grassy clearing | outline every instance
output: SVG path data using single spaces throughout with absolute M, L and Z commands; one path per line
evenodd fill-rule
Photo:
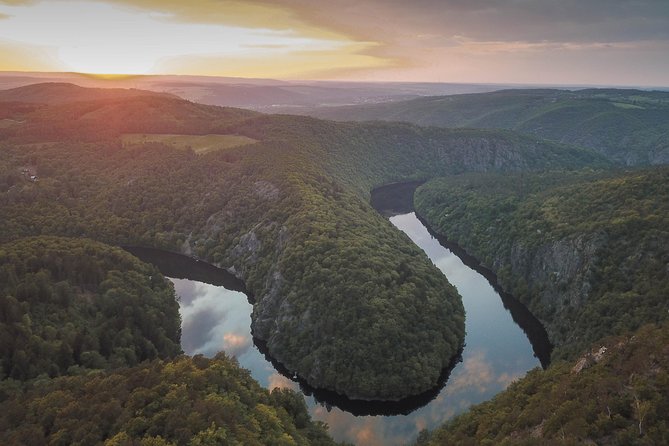
M 644 107 L 628 103 L 618 102 L 612 102 L 612 104 L 616 107 L 623 109 L 645 109 Z
M 258 141 L 244 136 L 236 135 L 221 135 L 217 134 L 201 135 L 154 134 L 125 134 L 120 137 L 124 145 L 140 144 L 150 142 L 157 142 L 181 149 L 190 149 L 199 154 L 241 146 L 252 144 Z

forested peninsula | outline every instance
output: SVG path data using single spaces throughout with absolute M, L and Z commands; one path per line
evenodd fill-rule
M 0 443 L 7 445 L 75 444 L 138 445 L 168 446 L 179 444 L 197 445 L 214 444 L 334 444 L 327 434 L 325 426 L 311 421 L 302 396 L 290 390 L 277 389 L 270 393 L 258 385 L 235 361 L 222 353 L 213 359 L 181 357 L 178 305 L 173 286 L 152 266 L 146 264 L 121 249 L 87 239 L 43 236 L 26 238 L 0 245 L 0 404 Z
M 241 110 L 204 106 L 162 95 L 142 95 L 102 99 L 83 97 L 77 102 L 29 104 L 5 103 L 3 114 L 20 123 L 2 128 L 1 231 L 3 241 L 37 235 L 88 237 L 108 243 L 159 247 L 193 255 L 230 270 L 243 279 L 254 298 L 253 335 L 266 342 L 271 355 L 314 387 L 329 389 L 355 399 L 398 399 L 430 389 L 462 345 L 464 312 L 456 292 L 419 249 L 367 204 L 370 188 L 377 184 L 462 171 L 541 169 L 609 165 L 605 159 L 591 151 L 534 139 L 506 131 L 422 129 L 411 125 L 341 124 L 301 117 L 261 115 Z M 154 142 L 131 144 L 120 140 L 121 135 L 166 133 L 240 135 L 255 140 L 254 144 L 200 153 Z
M 380 185 L 405 181 L 426 182 L 415 193 L 415 209 L 434 231 L 463 248 L 496 274 L 500 285 L 523 302 L 544 325 L 554 346 L 554 363 L 546 372 L 534 371 L 488 403 L 419 438 L 419 444 L 550 442 L 666 442 L 665 401 L 655 397 L 667 392 L 666 342 L 669 175 L 666 167 L 620 170 L 625 158 L 623 148 L 579 147 L 505 129 L 452 129 L 383 122 L 339 122 L 195 104 L 170 95 L 130 90 L 92 90 L 64 84 L 42 84 L 0 94 L 0 309 L 1 365 L 0 398 L 7 409 L 0 417 L 1 441 L 11 444 L 24 437 L 39 442 L 130 444 L 205 444 L 212 441 L 245 444 L 332 444 L 323 426 L 310 420 L 301 397 L 289 391 L 266 392 L 224 354 L 212 359 L 180 357 L 178 312 L 174 291 L 158 271 L 117 247 L 127 245 L 157 248 L 186 254 L 230 271 L 243 281 L 253 303 L 252 332 L 279 364 L 315 388 L 329 390 L 354 400 L 395 401 L 431 390 L 463 346 L 465 314 L 457 292 L 420 249 L 369 205 L 370 191 Z M 616 108 L 627 111 L 631 93 L 619 93 Z M 604 106 L 610 107 L 615 94 L 608 91 Z

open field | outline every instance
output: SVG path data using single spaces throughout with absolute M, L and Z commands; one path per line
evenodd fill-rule
M 126 145 L 138 144 L 150 142 L 157 142 L 172 146 L 176 148 L 185 149 L 190 149 L 199 154 L 241 146 L 252 144 L 258 141 L 254 139 L 238 135 L 221 135 L 217 134 L 201 135 L 158 134 L 124 134 L 121 138 L 122 142 Z

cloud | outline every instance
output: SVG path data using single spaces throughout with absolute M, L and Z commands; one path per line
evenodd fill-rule
M 245 48 L 256 49 L 284 49 L 289 48 L 289 45 L 283 44 L 247 44 L 245 45 L 241 45 Z
M 169 20 L 229 24 L 282 31 L 302 36 L 327 38 L 348 43 L 336 57 L 326 51 L 320 52 L 321 58 L 310 59 L 297 56 L 288 64 L 270 70 L 266 77 L 345 77 L 361 79 L 491 82 L 578 83 L 667 83 L 669 61 L 658 66 L 657 59 L 669 60 L 662 44 L 669 43 L 669 2 L 665 0 L 471 0 L 386 0 L 319 2 L 308 0 L 253 0 L 241 2 L 232 1 L 196 0 L 190 2 L 149 0 L 111 0 L 127 6 L 153 8 L 164 13 Z M 628 62 L 631 56 L 638 62 L 635 75 Z M 266 71 L 257 64 L 253 71 Z M 297 67 L 309 67 L 300 73 Z M 642 51 L 643 57 L 632 53 Z M 356 52 L 346 51 L 357 46 Z M 235 66 L 230 60 L 225 66 Z M 573 68 L 562 64 L 573 63 Z
M 496 380 L 499 385 L 500 383 L 505 390 L 511 383 L 512 383 L 518 380 L 524 376 L 524 374 L 517 373 L 515 374 L 503 373 Z
M 181 310 L 182 318 L 182 331 L 181 344 L 183 349 L 187 354 L 204 353 L 206 348 L 210 346 L 215 336 L 215 330 L 224 319 L 226 314 L 221 314 L 214 306 L 208 307 L 202 306 L 202 308 L 198 308 L 188 311 Z M 206 351 L 206 353 L 213 355 L 219 351 L 224 350 L 223 345 L 218 344 L 214 347 L 213 351 Z
M 275 388 L 286 389 L 291 389 L 296 391 L 300 390 L 298 384 L 289 379 L 282 375 L 277 372 L 275 372 L 269 376 L 268 381 L 268 389 L 271 390 Z
M 193 0 L 186 2 L 179 0 L 107 0 L 108 2 L 126 6 L 132 8 L 139 8 L 161 13 L 164 20 L 187 23 L 214 24 L 283 31 L 306 37 L 328 39 L 340 39 L 342 35 L 332 30 L 314 25 L 303 17 L 299 6 L 290 1 L 234 0 Z
M 110 0 L 123 5 L 161 11 L 171 20 L 224 24 L 289 31 L 314 37 L 348 37 L 356 41 L 374 41 L 382 44 L 394 40 L 425 34 L 447 37 L 461 35 L 477 40 L 494 41 L 562 42 L 567 41 L 591 42 L 600 41 L 654 40 L 669 38 L 669 3 L 664 0 L 562 0 L 558 2 L 551 0 L 416 0 L 409 2 L 402 0 L 341 0 L 334 2 L 314 2 L 310 0 L 262 0 L 236 1 L 194 0 L 187 2 L 172 0 Z
M 393 66 L 393 62 L 369 53 L 374 51 L 362 44 L 327 50 L 299 50 L 285 51 L 275 54 L 269 53 L 263 54 L 261 58 L 249 54 L 234 56 L 219 56 L 215 55 L 207 56 L 188 55 L 161 60 L 156 67 L 156 72 L 179 74 L 187 74 L 194 72 L 207 75 L 220 75 L 236 77 L 282 78 L 287 79 L 314 78 L 335 78 L 344 73 L 349 75 L 357 71 L 376 70 Z
M 345 439 L 361 445 L 372 446 L 380 446 L 390 444 L 397 444 L 408 443 L 411 439 L 403 436 L 399 436 L 394 432 L 388 432 L 393 429 L 388 429 L 388 424 L 384 422 L 383 418 L 377 417 L 356 417 L 350 414 L 337 409 L 329 410 L 322 406 L 319 406 L 313 409 L 312 416 L 318 420 L 327 423 L 329 431 L 334 438 Z
M 317 2 L 306 0 L 97 0 L 71 14 L 73 1 L 0 1 L 0 13 L 13 16 L 18 9 L 32 10 L 49 5 L 60 11 L 49 15 L 42 26 L 31 25 L 31 34 L 44 34 L 47 28 L 55 37 L 87 22 L 97 30 L 106 52 L 95 51 L 100 45 L 95 39 L 89 44 L 65 42 L 61 65 L 73 70 L 99 72 L 115 68 L 115 72 L 138 72 L 290 78 L 345 78 L 358 80 L 547 83 L 669 85 L 669 0 L 462 0 L 339 0 L 335 2 Z M 127 32 L 110 39 L 108 13 L 97 22 L 81 18 L 83 11 L 111 5 L 127 14 L 145 18 L 141 34 Z M 203 44 L 194 48 L 186 43 L 193 40 Z M 4 18 L 3 27 L 9 26 L 13 20 Z M 173 36 L 192 36 L 188 39 L 175 40 Z M 61 23 L 72 23 L 66 27 L 54 27 Z M 150 37 L 164 38 L 156 43 Z M 41 45 L 31 40 L 22 43 Z M 0 69 L 7 69 L 4 60 Z
M 248 333 L 225 333 L 223 336 L 223 344 L 219 350 L 223 350 L 230 355 L 236 357 L 240 356 L 247 351 L 248 351 L 252 344 L 251 338 Z
M 249 77 L 318 77 L 341 70 L 373 69 L 390 65 L 389 61 L 373 53 L 375 42 L 353 40 L 335 30 L 302 20 L 296 12 L 283 6 L 254 2 L 195 0 L 191 2 L 142 0 L 114 0 L 89 2 L 60 0 L 17 6 L 0 6 L 0 13 L 12 16 L 0 28 L 0 39 L 11 38 L 35 45 L 47 42 L 55 47 L 62 66 L 69 70 L 91 73 L 158 74 L 201 74 Z
M 56 50 L 47 46 L 31 45 L 13 41 L 0 39 L 0 69 L 7 71 L 60 71 L 63 67 L 58 59 Z
M 471 355 L 464 359 L 463 366 L 457 375 L 450 378 L 446 388 L 446 393 L 449 395 L 457 394 L 469 390 L 475 390 L 479 393 L 483 393 L 487 391 L 490 385 L 494 383 L 496 379 L 494 372 L 483 351 L 471 352 Z

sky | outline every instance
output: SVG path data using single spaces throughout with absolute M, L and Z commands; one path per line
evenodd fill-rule
M 333 79 L 337 80 L 620 85 L 641 86 L 669 86 L 669 0 L 236 0 L 0 0 L 0 71 L 68 71 L 101 74 L 182 74 L 287 79 Z

